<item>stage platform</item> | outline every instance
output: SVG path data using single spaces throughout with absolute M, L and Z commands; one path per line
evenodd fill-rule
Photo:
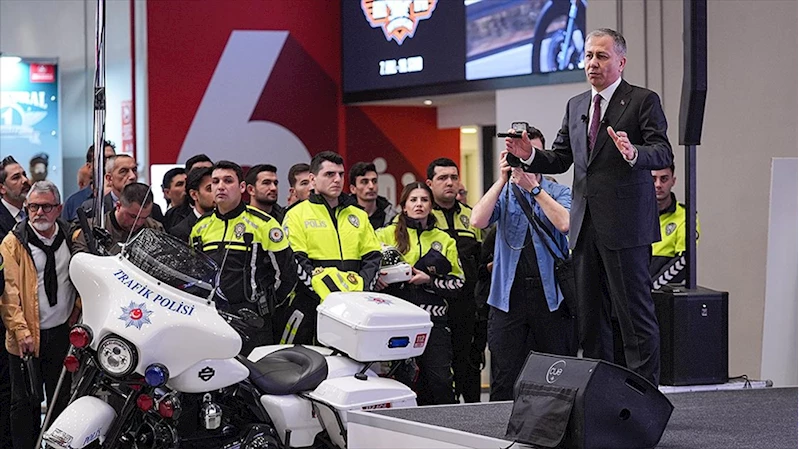
M 755 389 L 683 392 L 666 394 L 675 408 L 658 448 L 680 449 L 797 448 L 797 388 L 764 388 Z M 350 412 L 348 416 L 348 449 L 373 448 L 508 448 L 513 441 L 503 439 L 511 412 L 512 402 L 503 402 Z M 527 446 L 519 444 L 512 448 Z

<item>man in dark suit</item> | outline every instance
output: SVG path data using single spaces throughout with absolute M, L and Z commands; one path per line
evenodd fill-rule
M 0 241 L 4 238 L 15 225 L 26 217 L 24 207 L 26 196 L 31 186 L 24 169 L 11 155 L 0 161 L 0 193 L 3 197 L 0 201 Z M 12 449 L 12 443 L 10 427 L 11 393 L 9 361 L 9 357 L 4 344 L 0 342 L 0 449 Z M 0 335 L 5 336 L 5 326 L 0 319 Z M 0 270 L 2 270 L 2 259 L 0 255 Z
M 212 169 L 207 167 L 202 167 L 196 169 L 189 173 L 185 187 L 186 189 L 187 203 L 190 204 L 191 210 L 180 222 L 167 231 L 177 237 L 182 241 L 189 243 L 189 236 L 194 225 L 201 216 L 209 212 L 213 211 L 215 205 L 213 191 L 212 193 L 211 179 Z
M 660 364 L 659 330 L 650 291 L 651 281 L 648 270 L 652 242 L 660 240 L 657 203 L 650 172 L 672 164 L 673 154 L 666 134 L 667 124 L 658 95 L 650 90 L 630 85 L 621 78 L 626 62 L 626 43 L 622 35 L 610 29 L 599 29 L 588 34 L 585 45 L 585 69 L 591 90 L 569 99 L 563 123 L 550 151 L 533 151 L 525 132 L 521 138 L 506 138 L 506 149 L 522 160 L 526 171 L 550 174 L 563 173 L 574 163 L 573 201 L 570 216 L 570 246 L 573 250 L 575 276 L 577 284 L 580 339 L 586 357 L 613 361 L 613 341 L 610 316 L 618 317 L 627 366 L 657 386 L 659 378 Z
M 120 193 L 125 186 L 138 180 L 138 169 L 137 164 L 134 158 L 127 154 L 120 154 L 106 158 L 104 179 L 106 185 L 110 187 L 110 191 L 103 196 L 103 209 L 105 213 L 115 209 Z M 94 217 L 94 195 L 84 202 L 81 206 L 86 212 L 89 218 Z M 160 207 L 157 203 L 153 203 L 151 217 L 162 224 L 164 220 L 164 216 Z

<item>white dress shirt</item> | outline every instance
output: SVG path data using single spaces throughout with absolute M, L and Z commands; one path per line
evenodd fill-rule
M 63 241 L 61 246 L 55 251 L 56 270 L 58 282 L 58 295 L 57 304 L 51 308 L 48 300 L 44 283 L 44 274 L 47 257 L 42 250 L 28 243 L 37 273 L 40 329 L 44 330 L 53 328 L 66 323 L 73 309 L 76 296 L 75 289 L 69 277 L 69 265 L 71 257 L 66 241 Z M 48 246 L 52 245 L 59 230 L 56 222 L 54 234 L 49 238 L 45 238 L 32 226 L 33 231 L 43 244 Z

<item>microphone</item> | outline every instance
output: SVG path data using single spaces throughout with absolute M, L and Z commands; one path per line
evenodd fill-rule
M 588 122 L 588 118 L 587 115 L 583 114 L 581 117 L 581 121 L 584 123 L 587 123 Z

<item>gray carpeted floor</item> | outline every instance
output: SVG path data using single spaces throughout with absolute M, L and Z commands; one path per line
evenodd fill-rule
M 797 388 L 768 388 L 753 390 L 733 390 L 668 394 L 675 409 L 657 448 L 684 449 L 724 449 L 755 448 L 784 449 L 797 447 Z M 487 436 L 503 439 L 512 407 L 510 402 L 444 407 L 423 407 L 412 409 L 382 410 L 373 412 L 416 422 L 421 422 Z

